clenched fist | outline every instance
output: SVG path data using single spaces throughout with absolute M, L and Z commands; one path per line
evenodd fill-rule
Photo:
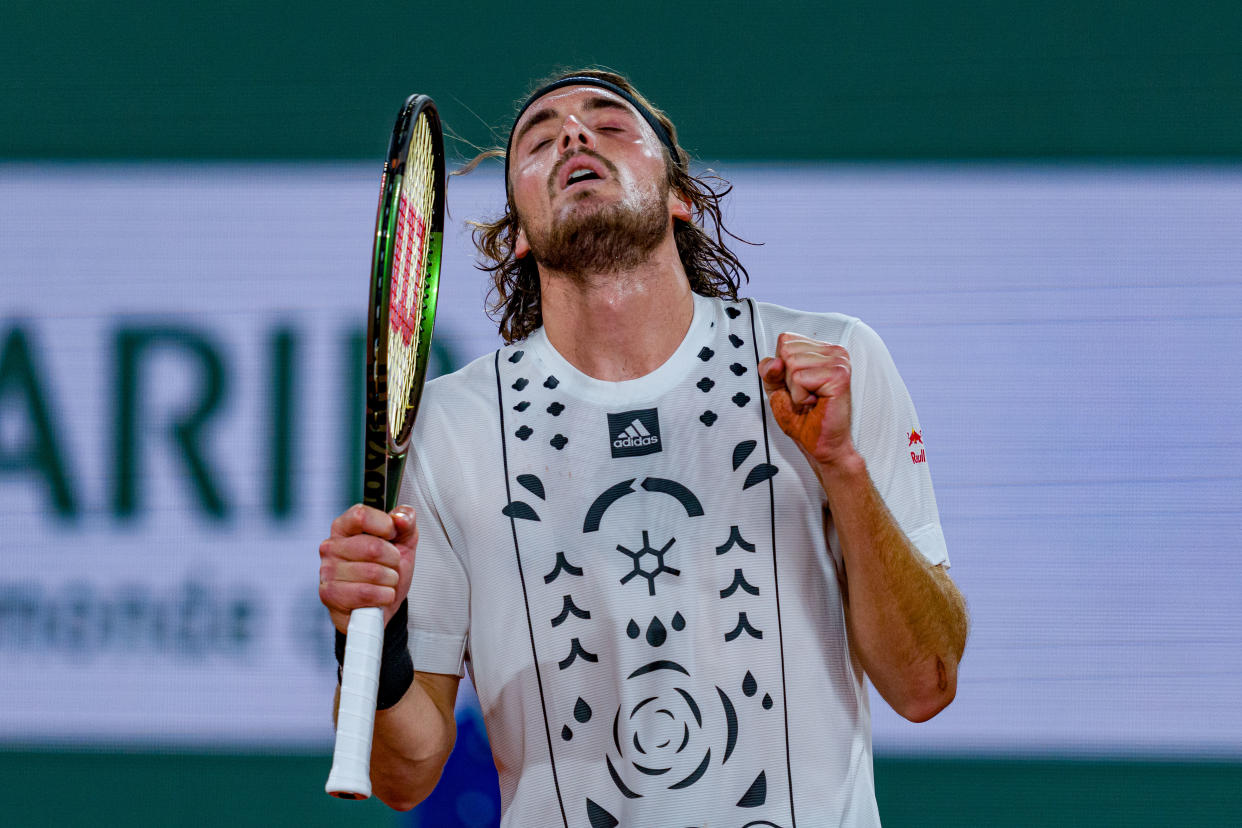
M 851 436 L 851 370 L 849 353 L 842 347 L 791 333 L 782 333 L 778 338 L 776 355 L 760 361 L 759 372 L 776 422 L 812 462 L 832 466 L 856 455 Z
M 332 522 L 330 537 L 320 544 L 319 551 L 321 559 L 319 593 L 321 601 L 329 610 L 334 624 L 339 632 L 346 633 L 351 611 L 363 607 L 383 607 L 386 625 L 406 597 L 410 586 L 418 535 L 414 513 L 409 506 L 399 506 L 391 514 L 359 504 L 351 507 Z

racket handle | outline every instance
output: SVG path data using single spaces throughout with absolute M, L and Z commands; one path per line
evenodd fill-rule
M 347 634 L 345 656 L 342 674 L 333 763 L 325 788 L 327 793 L 342 799 L 367 799 L 371 794 L 369 770 L 384 632 L 383 609 L 371 607 L 354 610 L 351 614 Z

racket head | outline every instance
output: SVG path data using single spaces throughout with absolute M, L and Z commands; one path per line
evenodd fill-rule
M 366 394 L 367 419 L 364 502 L 387 509 L 400 481 L 388 482 L 382 468 L 406 453 L 427 370 L 437 302 L 445 211 L 445 163 L 442 130 L 437 108 L 429 96 L 412 94 L 400 109 L 392 133 L 380 187 L 371 270 L 367 339 Z

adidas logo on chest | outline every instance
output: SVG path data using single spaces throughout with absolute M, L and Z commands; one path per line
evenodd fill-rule
M 618 458 L 641 456 L 661 451 L 660 429 L 657 409 L 653 408 L 607 414 L 608 424 L 611 440 L 611 457 Z

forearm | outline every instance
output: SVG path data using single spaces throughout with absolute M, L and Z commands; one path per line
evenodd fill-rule
M 457 678 L 416 673 L 414 681 L 399 702 L 389 709 L 376 711 L 370 769 L 373 793 L 386 804 L 397 810 L 409 810 L 430 795 L 438 781 L 455 741 L 455 724 L 452 701 L 444 699 L 447 682 L 451 682 L 454 696 Z
M 896 711 L 912 721 L 928 720 L 951 702 L 956 690 L 957 668 L 965 646 L 968 621 L 963 599 L 944 571 L 927 563 L 898 526 L 871 481 L 862 458 L 854 453 L 848 460 L 829 466 L 817 465 L 817 471 L 824 488 L 844 560 L 846 621 L 851 644 L 876 688 Z

